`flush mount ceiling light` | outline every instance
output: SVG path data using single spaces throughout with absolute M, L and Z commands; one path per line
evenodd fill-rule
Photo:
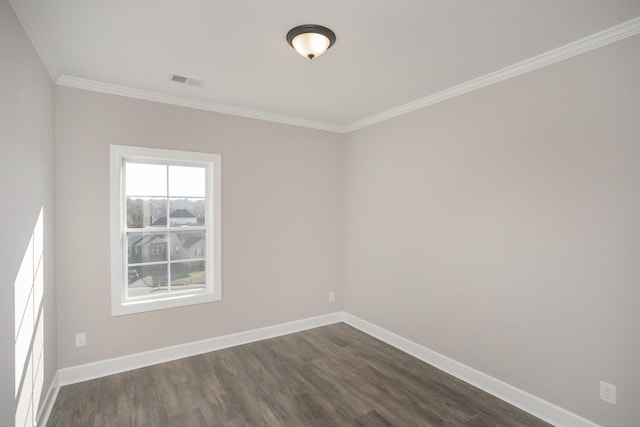
M 315 58 L 321 55 L 336 42 L 336 36 L 334 32 L 328 28 L 318 25 L 309 25 L 298 26 L 290 30 L 286 36 L 287 42 L 301 55 L 311 59 Z

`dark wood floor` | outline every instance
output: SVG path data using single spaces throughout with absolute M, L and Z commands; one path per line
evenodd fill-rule
M 514 407 L 343 323 L 339 323 L 310 330 L 122 373 L 61 388 L 48 423 L 48 427 L 91 426 L 223 426 L 227 427 L 250 426 L 399 426 L 547 426 L 549 425 Z

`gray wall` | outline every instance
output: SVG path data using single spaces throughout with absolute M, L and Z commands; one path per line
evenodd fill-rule
M 305 318 L 341 310 L 342 280 L 343 208 L 342 135 L 74 89 L 56 87 L 55 108 L 58 283 L 59 307 L 59 362 L 61 368 Z M 130 145 L 218 153 L 222 155 L 222 241 L 223 301 L 126 316 L 112 317 L 110 311 L 109 242 L 109 144 Z M 74 348 L 75 332 L 87 332 L 88 346 Z M 337 301 L 329 303 L 328 292 L 336 291 Z
M 57 369 L 56 304 L 54 243 L 55 229 L 53 137 L 53 86 L 36 53 L 8 2 L 1 0 L 0 6 L 0 195 L 2 206 L 0 217 L 3 228 L 3 242 L 0 252 L 0 286 L 2 290 L 0 301 L 0 413 L 0 426 L 14 426 L 17 403 L 15 381 L 18 375 L 18 395 L 28 399 L 34 394 L 32 407 L 36 408 L 47 390 Z M 41 208 L 43 212 L 43 228 L 36 226 Z M 35 298 L 28 299 L 35 285 Z M 25 412 L 21 412 L 20 419 L 24 421 Z M 34 272 L 41 274 L 34 279 Z M 33 238 L 36 244 L 29 245 Z M 40 324 L 44 327 L 37 333 Z
M 2 214 L 8 245 L 3 245 L 0 272 L 6 297 L 0 303 L 0 383 L 14 385 L 16 279 L 41 206 L 44 210 L 44 295 L 41 318 L 44 322 L 44 390 L 57 369 L 346 309 L 354 314 L 603 425 L 632 426 L 640 416 L 639 324 L 640 224 L 640 37 L 631 38 L 546 68 L 344 136 L 317 131 L 60 87 L 55 88 L 55 208 L 52 85 L 9 5 L 0 3 L 0 110 Z M 221 153 L 223 157 L 223 302 L 111 318 L 109 297 L 109 147 L 111 143 Z M 14 425 L 15 391 L 13 386 L 0 388 L 0 425 Z M 611 406 L 597 399 L 599 379 L 618 385 L 618 406 Z M 74 333 L 88 332 L 88 346 L 75 349 Z M 55 267 L 57 271 L 59 314 L 56 322 Z M 328 291 L 337 291 L 337 302 L 328 303 Z
M 345 158 L 345 310 L 587 418 L 607 426 L 633 426 L 640 420 L 640 261 L 640 37 L 637 36 L 554 65 L 347 135 Z M 598 399 L 600 379 L 617 385 L 618 406 L 612 406 Z

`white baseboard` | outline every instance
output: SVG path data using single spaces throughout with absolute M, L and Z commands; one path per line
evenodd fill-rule
M 451 375 L 476 387 L 555 426 L 572 427 L 598 427 L 598 425 L 580 416 L 484 373 L 427 348 L 355 316 L 345 312 L 343 316 L 343 321 L 353 327 L 403 351 Z
M 60 388 L 59 378 L 59 374 L 57 371 L 53 378 L 46 394 L 41 404 L 37 415 L 37 419 L 36 426 L 40 426 L 44 427 L 47 423 L 52 410 Z
M 343 312 L 337 312 L 329 314 L 266 327 L 189 343 L 124 356 L 62 369 L 58 370 L 60 386 L 81 382 L 165 362 L 257 341 L 343 321 Z
M 301 331 L 342 321 L 359 330 L 401 350 L 537 417 L 556 426 L 571 427 L 599 427 L 598 425 L 580 416 L 475 369 L 346 312 L 336 312 L 329 314 L 237 333 L 189 343 L 149 351 L 67 368 L 60 369 L 53 380 L 40 415 L 38 425 L 45 425 L 55 401 L 59 387 L 169 361 Z

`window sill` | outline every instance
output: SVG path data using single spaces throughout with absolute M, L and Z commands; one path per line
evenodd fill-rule
M 112 305 L 112 316 L 118 316 L 146 312 L 193 305 L 213 302 L 221 300 L 221 296 L 202 292 L 197 293 L 193 293 L 168 296 L 161 299 L 136 301 L 116 304 Z

